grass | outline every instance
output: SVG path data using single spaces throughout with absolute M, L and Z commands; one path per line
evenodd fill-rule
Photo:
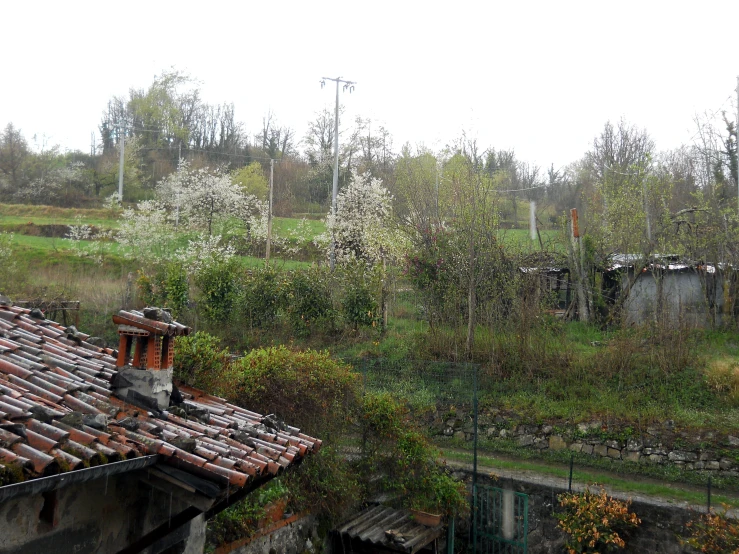
M 644 479 L 624 478 L 611 473 L 588 468 L 577 467 L 573 468 L 573 482 L 592 484 L 596 483 L 626 493 L 638 494 L 676 502 L 686 502 L 693 505 L 704 505 L 706 501 L 706 491 L 682 485 L 676 485 Z M 478 453 L 478 464 L 482 467 L 510 471 L 528 471 L 543 475 L 564 479 L 569 479 L 569 470 L 567 466 L 557 466 L 550 464 L 517 459 L 507 459 Z M 444 450 L 442 455 L 445 459 L 472 465 L 473 460 L 473 454 L 456 450 Z M 733 508 L 739 508 L 739 497 L 720 493 L 712 495 L 712 502 L 716 504 L 725 504 Z
M 31 222 L 37 225 L 70 225 L 77 224 L 78 218 L 85 224 L 108 228 L 114 228 L 118 225 L 117 220 L 121 212 L 104 209 L 64 208 L 57 207 L 19 204 L 0 204 L 0 226 L 21 225 Z
M 279 236 L 286 236 L 290 231 L 294 231 L 302 221 L 305 221 L 305 229 L 307 234 L 310 238 L 322 234 L 326 229 L 324 221 L 320 220 L 295 218 L 275 217 L 273 220 L 273 231 Z

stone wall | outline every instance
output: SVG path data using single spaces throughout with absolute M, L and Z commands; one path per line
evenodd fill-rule
M 686 554 L 696 552 L 680 543 L 680 537 L 687 536 L 685 524 L 696 515 L 689 510 L 664 503 L 639 500 L 632 503 L 631 508 L 643 522 L 626 536 L 626 549 L 618 552 L 633 553 L 653 553 Z M 557 496 L 567 490 L 555 484 L 537 483 L 514 479 L 494 480 L 485 475 L 478 475 L 479 484 L 511 489 L 527 494 L 529 498 L 528 529 L 528 554 L 543 554 L 564 552 L 565 535 L 557 527 L 557 521 L 553 514 L 559 509 Z M 457 535 L 455 539 L 455 547 L 469 538 L 469 521 L 460 521 L 456 523 Z M 471 480 L 471 471 L 458 471 L 455 476 L 467 480 Z
M 72 484 L 48 493 L 12 498 L 0 504 L 0 554 L 22 554 L 32 552 L 47 552 L 85 554 L 117 552 L 177 514 L 187 506 L 176 498 L 144 484 L 139 478 L 146 470 L 140 470 L 78 484 Z M 193 544 L 188 540 L 181 542 L 177 550 L 184 552 L 202 552 L 205 523 L 202 517 L 191 521 L 181 537 L 194 537 Z
M 714 431 L 678 429 L 671 420 L 647 426 L 640 431 L 629 426 L 622 426 L 595 421 L 576 424 L 549 423 L 535 424 L 521 423 L 521 418 L 493 409 L 478 416 L 478 436 L 481 441 L 507 441 L 518 446 L 543 451 L 549 450 L 554 451 L 567 450 L 595 457 L 642 464 L 671 464 L 689 471 L 702 471 L 710 475 L 726 477 L 739 477 L 739 438 L 731 435 Z M 432 434 L 471 441 L 473 437 L 472 415 L 468 413 L 457 412 L 443 416 L 437 414 L 432 423 Z
M 302 513 L 286 518 L 258 531 L 254 536 L 219 547 L 214 554 L 310 554 L 327 551 L 318 533 L 318 521 L 314 515 Z

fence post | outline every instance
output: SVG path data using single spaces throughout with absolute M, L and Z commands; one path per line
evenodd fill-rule
M 711 477 L 708 478 L 707 489 L 707 512 L 710 513 L 711 509 L 711 490 L 712 482 Z
M 477 486 L 478 430 L 478 385 L 477 364 L 473 364 L 474 375 L 473 380 L 473 419 L 474 417 L 473 427 L 473 485 L 472 489 L 473 493 L 473 507 L 472 511 L 473 523 L 472 527 L 473 539 L 473 552 L 477 553 Z
M 572 482 L 573 474 L 574 456 L 574 452 L 571 456 L 569 467 L 569 475 L 568 492 L 572 493 Z

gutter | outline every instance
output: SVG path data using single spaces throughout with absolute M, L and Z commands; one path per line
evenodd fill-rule
M 71 471 L 47 477 L 39 478 L 0 487 L 0 503 L 19 496 L 34 495 L 62 488 L 72 484 L 83 483 L 105 477 L 149 467 L 159 462 L 160 456 L 155 454 L 78 470 Z

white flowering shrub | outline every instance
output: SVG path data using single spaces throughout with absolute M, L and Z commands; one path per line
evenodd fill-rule
M 336 243 L 336 258 L 338 262 L 359 259 L 374 263 L 382 259 L 397 259 L 403 255 L 403 241 L 392 222 L 392 196 L 384 186 L 381 180 L 373 177 L 368 173 L 353 173 L 349 183 L 337 196 L 337 208 L 335 216 L 330 212 L 326 219 L 327 232 L 315 239 L 317 245 L 325 247 L 330 254 L 332 238 Z
M 112 231 L 96 231 L 89 225 L 82 223 L 81 217 L 77 216 L 75 225 L 70 225 L 67 234 L 63 238 L 71 244 L 72 249 L 78 257 L 89 258 L 99 265 L 102 265 L 108 249 L 109 242 L 112 237 Z
M 200 273 L 204 268 L 220 263 L 225 263 L 232 259 L 235 254 L 234 248 L 223 240 L 220 235 L 209 236 L 209 235 L 202 234 L 193 239 L 189 239 L 186 247 L 181 249 L 176 252 L 175 257 L 182 262 L 189 272 L 194 273 Z
M 139 203 L 135 209 L 127 208 L 122 214 L 119 230 L 115 238 L 124 248 L 124 255 L 130 258 L 139 260 L 146 263 L 159 263 L 171 259 L 176 251 L 174 241 L 175 236 L 174 225 L 168 212 L 161 204 L 155 201 L 145 201 Z

